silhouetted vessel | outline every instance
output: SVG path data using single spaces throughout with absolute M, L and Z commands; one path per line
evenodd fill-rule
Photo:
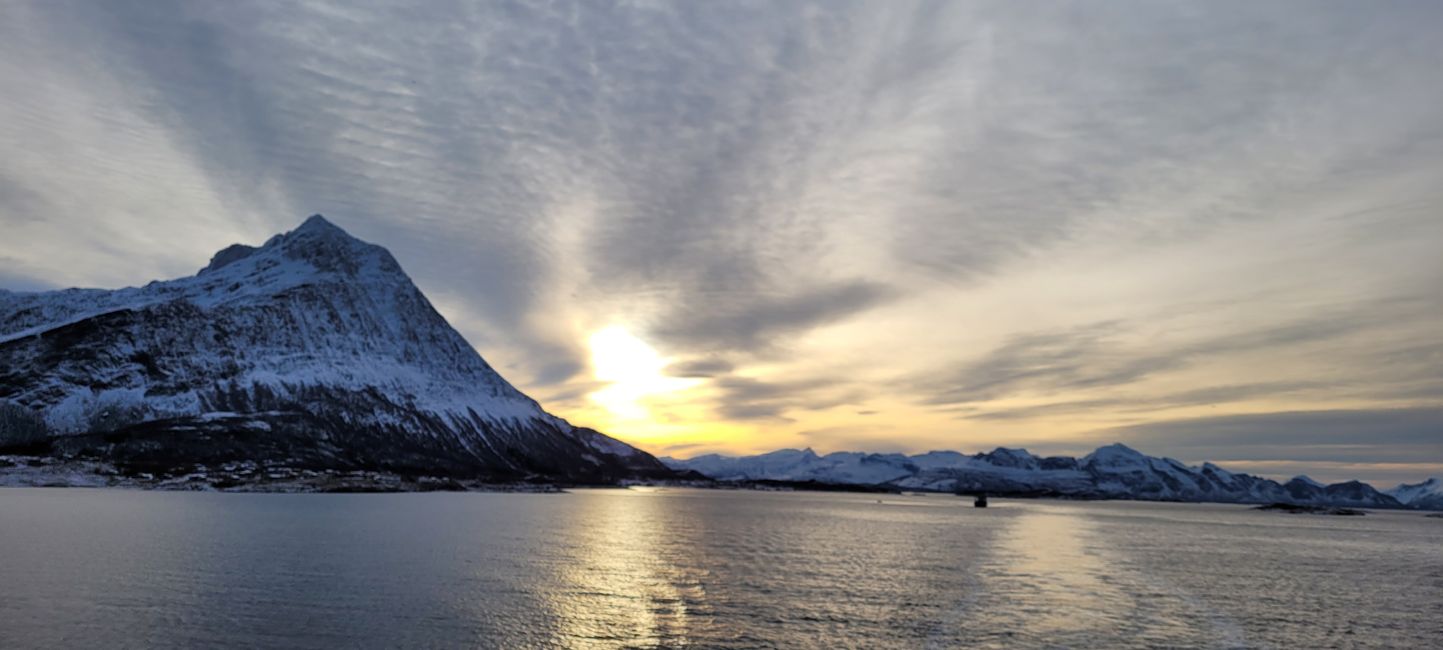
M 985 493 L 977 496 L 974 501 L 974 507 L 981 508 L 989 507 L 988 506 L 987 496 L 986 497 Z

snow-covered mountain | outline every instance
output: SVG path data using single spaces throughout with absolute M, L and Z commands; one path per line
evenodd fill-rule
M 1323 484 L 1306 475 L 1299 475 L 1290 480 L 1289 482 L 1296 481 L 1313 487 L 1320 488 L 1326 487 Z
M 1443 481 L 1438 478 L 1432 478 L 1417 484 L 1402 484 L 1390 490 L 1384 492 L 1406 505 L 1414 508 L 1434 510 L 1443 510 Z
M 374 469 L 514 478 L 541 477 L 580 480 L 608 480 L 639 475 L 667 476 L 673 473 L 649 455 L 616 440 L 552 416 L 495 372 L 429 303 L 385 248 L 360 241 L 318 215 L 257 247 L 235 245 L 222 250 L 195 276 L 118 290 L 73 289 L 32 293 L 0 292 L 0 447 L 46 449 L 58 455 L 94 456 L 144 467 L 266 459 L 313 467 Z
M 1000 448 L 971 456 L 947 450 L 914 455 L 844 452 L 820 455 L 810 450 L 782 450 L 755 456 L 736 457 L 707 455 L 684 460 L 663 457 L 661 461 L 677 470 L 692 470 L 720 481 L 768 480 L 895 487 L 899 489 L 1153 500 L 1249 503 L 1283 502 L 1313 505 L 1368 507 L 1443 507 L 1428 500 L 1406 502 L 1355 481 L 1326 486 L 1301 476 L 1284 484 L 1251 475 L 1230 472 L 1210 463 L 1192 467 L 1173 459 L 1147 456 L 1120 443 L 1102 447 L 1079 459 L 1064 456 L 1039 457 L 1021 449 Z M 1428 492 L 1420 486 L 1399 486 L 1409 496 Z M 1432 495 L 1439 488 L 1434 480 Z

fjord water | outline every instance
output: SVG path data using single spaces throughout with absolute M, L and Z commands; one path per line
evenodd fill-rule
M 95 647 L 737 647 L 1436 647 L 1443 635 L 1443 521 L 1397 511 L 1346 517 L 1280 515 L 1221 505 L 996 501 L 984 511 L 957 497 L 653 489 L 586 490 L 563 494 L 266 495 L 65 489 L 0 489 L 0 648 Z

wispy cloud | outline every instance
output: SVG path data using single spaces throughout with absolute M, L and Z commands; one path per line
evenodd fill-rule
M 809 289 L 798 295 L 779 296 L 756 293 L 738 296 L 712 296 L 704 309 L 690 304 L 664 316 L 663 324 L 653 329 L 653 333 L 662 339 L 683 349 L 757 352 L 769 348 L 776 337 L 807 331 L 853 315 L 883 303 L 893 291 L 874 283 L 855 281 Z
M 1302 319 L 1263 327 L 1241 324 L 1224 333 L 1180 332 L 1160 342 L 1143 334 L 1153 323 L 1098 322 L 1062 330 L 1013 335 L 998 347 L 956 369 L 924 376 L 914 387 L 932 405 L 981 402 L 1021 394 L 1052 395 L 1138 384 L 1156 375 L 1223 358 L 1284 350 L 1316 350 L 1329 355 L 1346 355 L 1346 350 L 1371 347 L 1365 344 L 1349 346 L 1342 351 L 1322 347 L 1352 338 L 1388 333 L 1399 322 L 1432 321 L 1439 303 L 1435 300 L 1363 300 L 1344 309 L 1322 309 Z M 1279 381 L 1210 386 L 1167 394 L 1151 393 L 1128 400 L 1091 400 L 1074 403 L 1080 407 L 1116 407 L 1130 402 L 1144 407 L 1205 404 L 1323 386 L 1315 381 Z M 1388 350 L 1374 350 L 1379 357 L 1389 354 Z
M 709 378 L 727 373 L 734 369 L 734 364 L 723 359 L 713 358 L 702 358 L 673 363 L 666 368 L 666 372 L 671 376 L 686 378 Z
M 1152 451 L 1195 460 L 1264 462 L 1300 466 L 1310 463 L 1338 464 L 1343 463 L 1430 464 L 1443 470 L 1443 407 L 1415 408 L 1311 411 L 1232 415 L 1153 422 L 1097 432 L 1091 437 L 1097 441 L 1121 440 Z
M 783 414 L 797 411 L 820 410 L 861 402 L 863 396 L 856 387 L 840 379 L 824 378 L 778 381 L 767 381 L 749 377 L 729 376 L 716 379 L 713 383 L 718 392 L 716 411 L 723 418 L 734 420 L 774 420 L 793 421 Z

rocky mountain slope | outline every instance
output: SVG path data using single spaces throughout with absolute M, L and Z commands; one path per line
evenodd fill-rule
M 810 450 L 788 449 L 754 456 L 738 457 L 707 455 L 684 460 L 663 457 L 661 461 L 678 470 L 692 470 L 721 481 L 767 480 L 850 485 L 883 486 L 907 490 L 1151 500 L 1250 503 L 1288 503 L 1314 505 L 1391 508 L 1410 507 L 1443 509 L 1443 504 L 1428 500 L 1427 494 L 1437 494 L 1437 480 L 1417 486 L 1401 486 L 1387 495 L 1357 481 L 1325 486 L 1301 476 L 1284 483 L 1229 471 L 1210 463 L 1193 467 L 1172 459 L 1147 456 L 1120 443 L 1099 448 L 1081 459 L 1063 456 L 1039 457 L 1024 450 L 1002 448 L 969 456 L 953 451 L 936 451 L 914 455 L 843 452 L 819 455 Z
M 672 472 L 648 454 L 589 429 L 575 427 L 548 413 L 495 372 L 429 303 L 386 249 L 360 241 L 318 215 L 257 247 L 237 245 L 222 250 L 196 276 L 112 291 L 77 289 L 32 293 L 0 292 L 0 449 L 111 461 L 129 467 L 149 469 L 255 461 L 309 468 L 389 471 L 490 478 L 607 481 L 640 476 L 672 476 Z

